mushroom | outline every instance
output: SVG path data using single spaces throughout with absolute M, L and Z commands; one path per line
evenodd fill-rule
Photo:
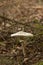
M 25 48 L 24 44 L 25 45 L 24 37 L 33 37 L 33 34 L 22 31 L 19 31 L 19 32 L 12 34 L 11 33 L 11 37 L 17 37 L 15 38 L 20 37 L 23 39 L 19 42 L 21 43 L 22 42 L 21 46 L 22 44 L 22 47 L 24 56 L 24 58 L 26 54 L 25 51 L 24 46 Z

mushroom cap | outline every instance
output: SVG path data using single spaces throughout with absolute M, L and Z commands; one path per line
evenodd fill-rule
M 12 36 L 10 37 L 19 36 L 33 36 L 33 34 L 21 31 L 18 32 L 10 35 Z

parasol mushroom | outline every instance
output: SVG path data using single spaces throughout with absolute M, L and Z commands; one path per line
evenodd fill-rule
M 22 31 L 19 31 L 19 32 L 12 34 L 11 33 L 11 37 L 22 37 L 20 38 L 24 39 L 24 37 L 33 37 L 33 34 Z M 21 40 L 19 41 L 23 43 L 22 45 L 24 57 L 25 57 L 26 54 L 25 53 L 24 47 L 25 43 L 24 45 L 25 41 Z

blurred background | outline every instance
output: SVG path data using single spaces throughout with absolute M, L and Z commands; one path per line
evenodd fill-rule
M 0 0 L 0 65 L 43 65 L 43 0 Z M 33 38 L 29 37 L 31 38 L 27 37 L 22 38 L 20 37 L 12 37 L 12 39 L 10 35 L 19 31 L 21 30 L 29 33 L 31 33 L 35 36 L 31 37 Z M 22 45 L 24 43 L 25 43 L 23 47 L 24 47 L 25 53 L 25 58 L 24 55 Z M 22 43 L 21 41 L 22 39 Z

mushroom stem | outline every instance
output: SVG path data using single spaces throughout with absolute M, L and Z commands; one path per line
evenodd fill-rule
M 23 39 L 22 45 L 22 49 L 24 57 L 26 56 L 25 49 L 25 43 Z

